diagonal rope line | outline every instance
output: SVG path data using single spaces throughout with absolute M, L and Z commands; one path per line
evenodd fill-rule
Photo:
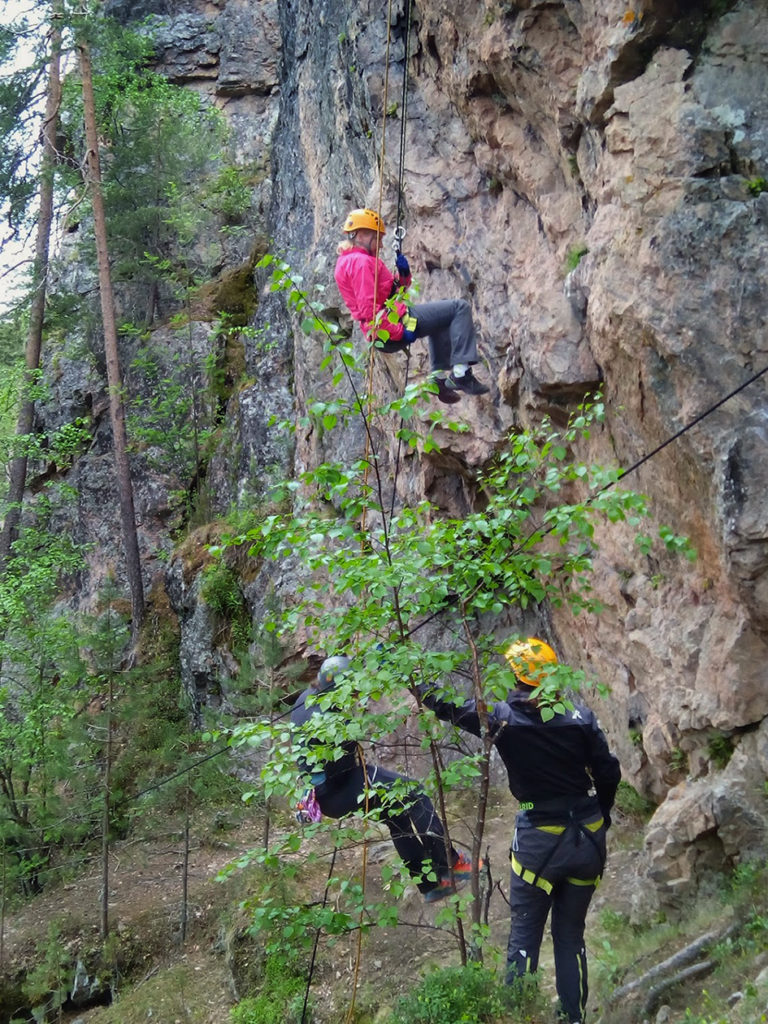
M 696 416 L 664 441 L 619 473 L 616 479 L 607 483 L 587 499 L 587 505 L 600 495 L 653 459 L 658 454 L 755 382 L 768 373 L 768 365 L 766 365 L 701 413 Z M 457 602 L 458 594 L 447 594 L 446 603 L 407 631 L 405 637 L 409 637 L 441 615 Z M 552 532 L 553 524 L 542 536 Z M 526 540 L 520 549 L 525 546 Z
M 640 458 L 626 469 L 621 472 L 617 480 L 601 489 L 606 489 L 638 469 L 679 438 L 765 374 L 768 370 L 768 364 L 744 382 L 684 426 L 651 451 Z

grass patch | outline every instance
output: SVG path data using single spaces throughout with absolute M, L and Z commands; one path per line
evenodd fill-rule
M 615 804 L 616 810 L 639 825 L 645 824 L 650 819 L 657 806 L 650 800 L 644 797 L 626 781 L 621 780 L 616 795 Z
M 201 959 L 199 963 L 191 960 L 162 969 L 142 983 L 120 992 L 112 1006 L 90 1011 L 88 1016 L 89 1024 L 144 1024 L 148 1021 L 169 1022 L 179 1021 L 185 1024 L 211 1024 L 224 1020 L 231 1001 L 227 988 L 226 972 L 223 965 L 217 966 L 210 961 Z
M 298 970 L 294 958 L 272 953 L 266 960 L 261 991 L 256 995 L 241 1000 L 230 1012 L 230 1024 L 274 1024 L 279 1021 L 283 1024 L 301 1024 L 307 978 Z
M 704 949 L 696 959 L 712 961 L 712 969 L 700 980 L 682 980 L 663 992 L 663 1001 L 672 1008 L 675 1024 L 757 1024 L 768 1020 L 768 973 L 764 969 L 768 961 L 768 867 L 765 862 L 744 863 L 711 890 L 707 899 L 701 897 L 685 909 L 678 919 L 672 920 L 661 914 L 641 925 L 634 924 L 624 915 L 607 908 L 600 913 L 599 924 L 588 937 L 592 994 L 590 1001 L 603 1005 L 605 1024 L 628 1024 L 645 1019 L 653 1019 L 656 1008 L 651 1013 L 643 1012 L 642 1007 L 652 983 L 646 984 L 636 997 L 611 1008 L 610 998 L 615 989 L 638 978 L 697 939 L 711 932 L 723 931 L 735 922 L 738 926 L 733 933 Z
M 495 974 L 479 964 L 469 964 L 463 967 L 438 968 L 427 974 L 411 993 L 400 998 L 386 1024 L 445 1024 L 450 1021 L 465 1024 L 500 1024 L 513 1020 L 521 1024 L 532 1024 L 545 1020 L 548 1009 L 539 992 L 535 977 L 523 978 L 513 986 L 502 985 Z
M 588 246 L 582 242 L 569 247 L 568 251 L 566 255 L 565 265 L 566 275 L 576 269 L 582 259 L 589 251 Z

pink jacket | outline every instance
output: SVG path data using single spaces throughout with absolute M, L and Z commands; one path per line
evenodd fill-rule
M 396 279 L 384 263 L 360 247 L 354 247 L 341 253 L 336 264 L 334 276 L 342 297 L 353 318 L 358 321 L 364 333 L 370 340 L 375 314 L 382 310 L 386 302 L 399 286 L 409 286 L 411 278 Z M 386 310 L 378 321 L 379 329 L 387 332 L 390 340 L 402 340 L 403 326 L 399 319 L 391 323 L 388 318 L 396 314 Z M 394 305 L 400 319 L 407 313 L 407 307 L 399 302 Z M 374 285 L 378 294 L 374 305 Z

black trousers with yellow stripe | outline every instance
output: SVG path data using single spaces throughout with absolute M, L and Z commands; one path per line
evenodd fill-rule
M 587 965 L 584 937 L 586 913 L 605 864 L 605 828 L 599 812 L 585 821 L 571 819 L 565 824 L 533 824 L 526 814 L 518 814 L 510 856 L 512 867 L 510 890 L 511 922 L 507 958 L 507 982 L 537 970 L 540 948 L 547 919 L 551 911 L 551 930 L 553 941 L 557 991 L 563 1021 L 584 1022 L 588 992 Z

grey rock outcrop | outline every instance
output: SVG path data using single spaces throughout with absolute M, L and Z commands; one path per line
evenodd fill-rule
M 606 0 L 471 4 L 422 0 L 413 9 L 405 164 L 405 247 L 424 299 L 463 296 L 472 302 L 489 397 L 456 407 L 469 432 L 440 436 L 441 455 L 410 454 L 399 484 L 404 498 L 427 496 L 455 514 L 472 507 L 472 479 L 515 426 L 564 415 L 599 384 L 604 390 L 607 417 L 583 453 L 596 461 L 630 467 L 768 364 L 763 268 L 768 260 L 768 25 L 762 5 Z M 599 617 L 552 609 L 553 630 L 564 656 L 613 688 L 600 713 L 631 783 L 661 804 L 647 836 L 645 870 L 660 892 L 683 893 L 711 863 L 734 860 L 763 841 L 766 815 L 760 779 L 768 703 L 768 542 L 766 377 L 761 377 L 634 471 L 627 485 L 648 494 L 654 529 L 664 522 L 693 539 L 698 561 L 639 553 L 619 524 L 600 529 L 595 591 L 605 609 Z M 398 104 L 405 61 L 402 4 L 388 27 L 381 7 L 359 0 L 344 5 L 306 0 L 221 1 L 215 4 L 146 4 L 133 12 L 156 15 L 158 57 L 170 76 L 210 95 L 233 124 L 238 155 L 257 170 L 252 196 L 261 235 L 313 285 L 324 284 L 329 305 L 355 337 L 331 281 L 342 216 L 350 206 L 379 203 L 391 227 L 397 206 Z M 270 472 L 313 465 L 327 455 L 327 441 L 306 429 L 288 442 L 275 424 L 331 392 L 317 340 L 303 335 L 280 301 L 265 291 L 252 325 L 276 338 L 273 348 L 248 343 L 245 359 L 252 381 L 230 399 L 224 415 L 228 432 L 210 464 L 220 514 L 245 499 L 263 500 Z M 223 665 L 210 666 L 196 589 L 169 575 L 185 638 L 187 683 L 202 701 Z M 377 357 L 373 372 L 377 394 L 397 394 L 404 381 L 404 359 Z M 714 729 L 734 740 L 736 753 L 725 771 L 710 770 L 706 741 Z M 162 500 L 140 499 L 147 535 L 163 533 Z M 334 448 L 360 450 L 360 430 L 352 425 Z M 248 598 L 255 615 L 266 589 L 261 579 Z M 427 356 L 419 350 L 409 373 L 426 374 Z M 394 442 L 384 435 L 384 464 L 394 457 Z M 392 30 L 389 76 L 385 76 L 388 28 Z M 684 783 L 682 760 L 694 771 Z M 307 653 L 301 640 L 291 656 Z

